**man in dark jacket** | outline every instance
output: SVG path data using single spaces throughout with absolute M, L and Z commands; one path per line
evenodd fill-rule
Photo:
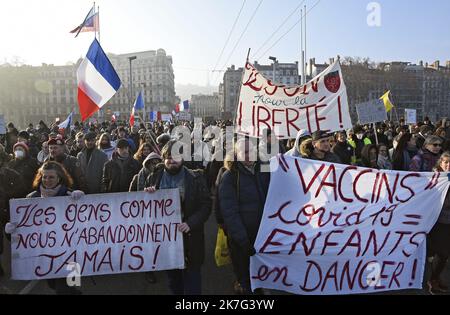
M 245 294 L 251 294 L 249 265 L 251 256 L 255 254 L 254 246 L 262 217 L 270 180 L 270 173 L 260 171 L 261 164 L 255 161 L 251 161 L 250 154 L 255 149 L 248 139 L 239 139 L 235 146 L 235 157 L 231 160 L 226 159 L 225 164 L 227 170 L 223 175 L 219 187 L 218 199 L 220 207 L 220 212 L 223 217 L 224 223 L 230 242 L 230 249 L 236 276 Z
M 121 139 L 117 142 L 116 151 L 113 155 L 112 160 L 108 162 L 104 165 L 102 183 L 102 192 L 114 193 L 119 192 L 128 192 L 133 178 L 141 169 L 141 164 L 136 160 L 131 155 L 129 142 L 125 139 Z
M 86 134 L 84 138 L 85 148 L 79 153 L 77 157 L 79 161 L 86 178 L 87 188 L 86 194 L 97 194 L 101 192 L 103 170 L 104 166 L 108 161 L 107 155 L 98 149 L 96 147 L 96 133 L 91 132 Z
M 23 179 L 18 172 L 4 166 L 0 168 L 0 278 L 5 274 L 1 265 L 1 256 L 3 252 L 3 242 L 4 228 L 6 223 L 10 221 L 9 206 L 9 201 L 14 198 L 24 198 L 27 194 L 26 188 Z
M 308 159 L 323 161 L 333 163 L 342 163 L 338 156 L 331 152 L 330 144 L 329 142 L 330 134 L 326 132 L 322 131 L 317 131 L 312 134 L 312 144 L 314 148 L 313 152 L 306 158 L 310 158 Z
M 336 133 L 336 139 L 337 141 L 333 148 L 331 152 L 338 156 L 342 163 L 343 164 L 345 164 L 350 165 L 352 161 L 351 162 L 353 152 L 353 148 L 348 144 L 346 135 L 345 131 L 340 131 Z
M 86 192 L 87 190 L 85 174 L 84 174 L 80 163 L 77 158 L 69 155 L 65 154 L 65 144 L 62 139 L 56 138 L 48 141 L 49 151 L 49 156 L 46 161 L 55 161 L 63 165 L 64 167 L 71 176 L 74 182 L 73 189 L 76 190 L 80 190 Z
M 163 165 L 161 163 L 148 178 L 146 182 L 146 192 L 153 192 L 159 189 L 166 189 L 179 188 L 181 201 L 182 224 L 179 227 L 179 231 L 183 233 L 186 266 L 186 270 L 168 270 L 169 288 L 174 295 L 201 295 L 201 267 L 204 262 L 205 251 L 204 224 L 207 220 L 211 211 L 211 203 L 205 177 L 204 177 L 202 171 L 193 171 L 183 166 L 183 160 L 178 156 L 172 155 L 174 146 L 177 142 L 171 140 L 162 150 Z

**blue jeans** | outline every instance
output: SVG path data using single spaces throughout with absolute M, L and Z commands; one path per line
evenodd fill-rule
M 201 295 L 201 281 L 201 272 L 200 267 L 192 267 L 182 270 L 171 270 L 167 271 L 169 289 L 173 295 Z

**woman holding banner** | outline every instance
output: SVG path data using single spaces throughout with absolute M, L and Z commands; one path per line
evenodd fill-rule
M 432 259 L 432 270 L 431 277 L 427 284 L 428 284 L 429 294 L 443 293 L 448 291 L 448 286 L 443 283 L 440 277 L 446 266 L 450 253 L 450 246 L 448 242 L 450 238 L 450 189 L 447 193 L 442 210 L 437 223 L 433 228 L 429 235 L 429 248 Z M 440 158 L 434 171 L 450 173 L 450 152 L 444 152 Z
M 62 165 L 54 161 L 48 161 L 39 169 L 33 183 L 34 192 L 30 193 L 26 198 L 47 198 L 63 196 L 70 196 L 75 200 L 77 200 L 84 196 L 84 192 L 80 191 L 71 191 L 71 187 L 73 186 L 73 181 L 71 177 Z M 78 295 L 82 293 L 73 287 L 69 287 L 66 282 L 66 279 L 53 279 L 48 281 L 49 287 L 56 291 L 56 294 L 69 295 Z M 13 234 L 16 228 L 16 224 L 8 223 L 5 228 L 5 232 L 8 234 Z

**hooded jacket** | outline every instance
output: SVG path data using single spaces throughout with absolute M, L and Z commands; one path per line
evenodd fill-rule
M 286 153 L 285 155 L 297 157 L 302 157 L 301 151 L 300 153 L 299 151 L 299 147 L 302 141 L 303 141 L 310 136 L 309 132 L 308 132 L 304 130 L 299 130 L 296 137 L 295 143 L 292 149 L 287 152 Z

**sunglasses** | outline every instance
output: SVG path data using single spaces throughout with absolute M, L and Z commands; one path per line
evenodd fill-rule
M 435 144 L 431 144 L 432 146 L 437 147 L 442 147 L 442 144 L 438 143 L 433 143 Z

